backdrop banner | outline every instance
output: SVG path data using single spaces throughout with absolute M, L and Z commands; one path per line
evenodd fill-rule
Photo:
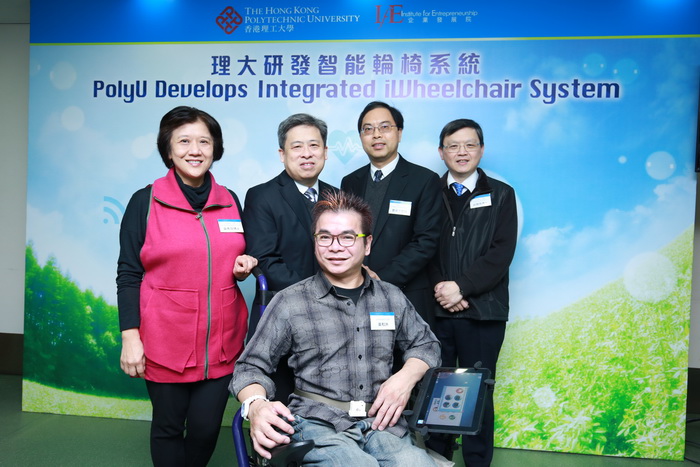
M 324 2 L 149 0 L 106 2 L 32 0 L 31 9 L 30 98 L 23 410 L 148 420 L 151 412 L 143 381 L 130 379 L 119 369 L 120 341 L 115 285 L 119 224 L 130 195 L 166 173 L 155 144 L 160 117 L 177 105 L 192 105 L 210 113 L 223 125 L 225 153 L 211 171 L 243 200 L 248 189 L 280 173 L 276 133 L 279 122 L 294 112 L 307 112 L 328 122 L 330 157 L 320 178 L 339 187 L 342 176 L 367 163 L 355 125 L 360 111 L 372 99 L 398 106 L 406 119 L 400 151 L 405 158 L 442 174 L 446 171 L 437 151 L 439 131 L 455 118 L 473 118 L 484 128 L 484 171 L 513 185 L 518 196 L 519 240 L 511 272 L 511 313 L 496 384 L 496 444 L 501 447 L 682 460 L 684 451 L 692 256 L 696 187 L 695 160 L 700 72 L 700 2 L 590 1 L 585 8 L 548 2 L 414 1 L 410 3 Z M 250 303 L 254 285 L 251 278 L 241 285 Z

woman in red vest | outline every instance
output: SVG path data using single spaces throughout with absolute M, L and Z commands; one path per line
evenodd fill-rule
M 157 143 L 161 157 L 169 170 L 166 175 L 133 195 L 122 219 L 117 280 L 119 313 L 122 338 L 121 369 L 130 376 L 144 378 L 153 407 L 151 431 L 151 455 L 155 466 L 205 466 L 214 451 L 228 397 L 228 387 L 235 361 L 242 351 L 247 328 L 247 306 L 236 282 L 248 277 L 257 260 L 244 254 L 245 245 L 239 200 L 233 192 L 216 183 L 209 169 L 214 161 L 221 159 L 224 150 L 221 128 L 217 121 L 207 113 L 195 108 L 181 106 L 170 111 L 161 120 Z

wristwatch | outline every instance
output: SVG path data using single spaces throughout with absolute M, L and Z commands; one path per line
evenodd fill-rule
M 251 403 L 258 399 L 262 399 L 269 403 L 269 400 L 265 396 L 261 395 L 253 395 L 244 401 L 241 406 L 241 415 L 245 421 L 249 421 L 248 416 L 250 408 Z

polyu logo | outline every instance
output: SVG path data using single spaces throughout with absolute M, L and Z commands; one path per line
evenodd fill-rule
M 242 17 L 234 8 L 229 6 L 224 9 L 216 19 L 217 25 L 227 34 L 232 34 L 243 21 Z

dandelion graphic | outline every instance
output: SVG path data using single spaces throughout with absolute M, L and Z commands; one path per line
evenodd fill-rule
M 533 396 L 534 401 L 537 406 L 543 409 L 547 409 L 553 406 L 556 401 L 556 395 L 552 390 L 549 385 L 538 388 L 534 391 Z

